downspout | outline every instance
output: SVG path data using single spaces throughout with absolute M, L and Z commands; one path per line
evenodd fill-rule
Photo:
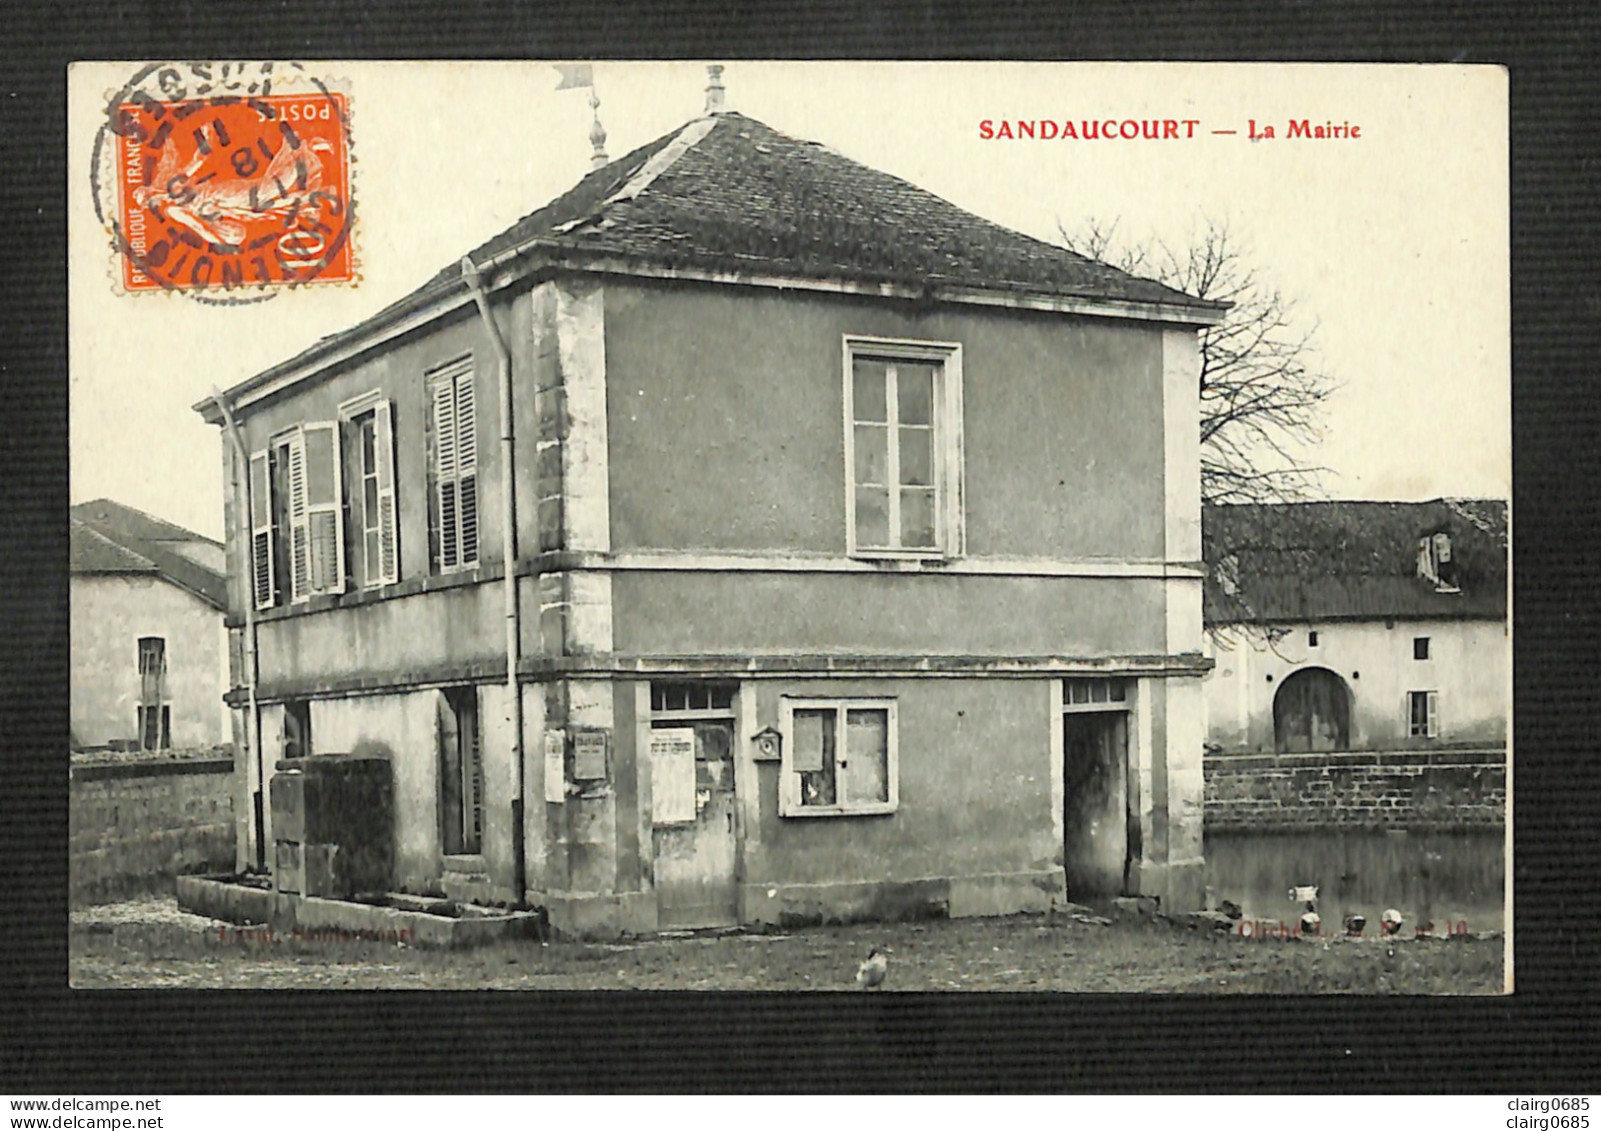
M 246 655 L 245 672 L 249 711 L 249 737 L 256 765 L 257 794 L 265 794 L 266 786 L 263 766 L 257 688 L 258 671 L 253 570 L 248 570 L 244 602 Z M 225 431 L 232 443 L 235 459 L 231 463 L 231 475 L 236 504 L 240 496 L 240 467 L 245 468 L 242 510 L 237 510 L 236 530 L 245 532 L 244 545 L 250 546 L 251 502 L 249 493 L 248 454 L 229 406 L 220 391 L 213 385 L 212 398 L 223 416 Z M 263 841 L 265 830 L 262 815 L 267 799 L 262 795 L 259 806 L 253 804 L 251 818 L 255 826 L 256 862 L 258 867 L 265 866 L 266 848 Z M 253 549 L 242 555 L 245 563 L 252 562 Z
M 511 714 L 511 753 L 515 770 L 515 788 L 512 803 L 512 822 L 514 873 L 513 886 L 519 900 L 526 899 L 526 854 L 524 842 L 524 799 L 526 779 L 523 752 L 523 717 L 518 671 L 520 656 L 520 620 L 517 587 L 517 539 L 512 411 L 511 355 L 492 314 L 479 270 L 468 255 L 461 262 L 462 277 L 473 298 L 497 357 L 500 418 L 501 509 L 504 568 L 503 580 L 507 690 Z

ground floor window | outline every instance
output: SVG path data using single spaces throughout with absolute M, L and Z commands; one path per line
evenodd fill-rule
M 1412 737 L 1434 738 L 1438 736 L 1438 692 L 1430 691 L 1409 691 L 1408 700 L 1409 734 Z
M 287 701 L 283 706 L 283 722 L 282 755 L 285 759 L 310 756 L 312 752 L 310 705 L 307 700 Z
M 137 708 L 137 724 L 141 749 L 146 750 L 170 749 L 170 706 L 142 705 Z
M 779 812 L 785 816 L 893 813 L 898 803 L 897 768 L 898 753 L 896 700 L 890 699 L 814 699 L 786 698 L 782 700 L 782 783 Z
M 443 851 L 448 855 L 475 854 L 481 852 L 484 814 L 484 787 L 477 687 L 446 688 L 440 697 L 439 720 L 441 826 Z

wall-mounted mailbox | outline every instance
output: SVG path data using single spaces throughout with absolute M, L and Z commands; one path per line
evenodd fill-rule
M 759 761 L 776 761 L 781 759 L 781 749 L 782 737 L 780 732 L 773 727 L 769 726 L 752 736 L 753 750 L 753 759 Z

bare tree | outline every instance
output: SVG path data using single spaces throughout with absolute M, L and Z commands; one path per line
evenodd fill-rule
M 1139 242 L 1118 239 L 1116 220 L 1109 225 L 1090 219 L 1075 235 L 1058 225 L 1064 243 L 1071 250 L 1141 277 L 1151 278 L 1196 297 L 1232 303 L 1222 322 L 1199 332 L 1202 496 L 1207 503 L 1276 501 L 1303 498 L 1317 488 L 1322 467 L 1308 463 L 1300 450 L 1321 440 L 1322 408 L 1338 384 L 1315 364 L 1313 340 L 1316 328 L 1296 329 L 1293 304 L 1251 267 L 1225 222 L 1211 221 L 1178 252 L 1157 238 Z

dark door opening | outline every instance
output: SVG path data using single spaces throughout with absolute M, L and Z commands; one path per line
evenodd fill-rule
M 1127 762 L 1127 712 L 1120 711 L 1065 712 L 1062 718 L 1064 770 L 1064 863 L 1068 899 L 1105 898 L 1124 894 L 1128 887 L 1130 866 L 1136 855 L 1138 831 L 1131 836 L 1131 798 Z
M 1285 753 L 1345 750 L 1349 748 L 1349 726 L 1350 698 L 1346 684 L 1336 673 L 1322 668 L 1307 668 L 1294 672 L 1283 681 L 1274 697 L 1273 707 L 1275 751 Z

